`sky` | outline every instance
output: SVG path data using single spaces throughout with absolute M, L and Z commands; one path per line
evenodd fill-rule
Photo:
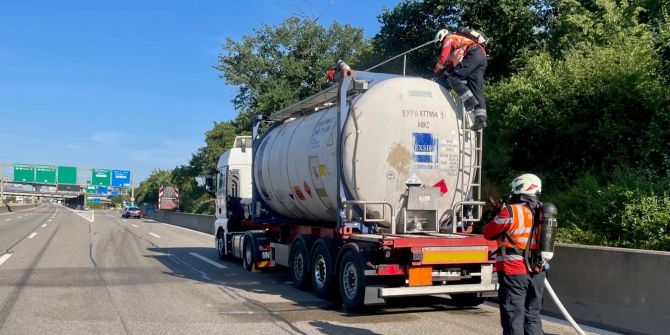
M 295 13 L 317 16 L 322 24 L 329 25 L 333 20 L 364 28 L 367 37 L 372 37 L 379 29 L 377 17 L 385 7 L 393 7 L 399 0 L 358 1 L 352 0 L 289 0 L 285 1 L 173 0 L 58 1 L 0 0 L 0 163 L 20 163 L 62 165 L 92 168 L 130 169 L 136 182 L 143 180 L 155 169 L 170 169 L 188 162 L 193 152 L 204 145 L 204 132 L 212 128 L 213 122 L 231 120 L 236 114 L 231 101 L 237 90 L 226 85 L 214 68 L 226 37 L 238 40 L 263 24 L 276 25 Z

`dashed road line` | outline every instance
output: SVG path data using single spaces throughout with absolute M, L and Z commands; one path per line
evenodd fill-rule
M 149 232 L 149 234 L 156 238 L 160 238 L 162 237 L 158 235 L 151 232 Z
M 214 261 L 197 253 L 193 252 L 190 252 L 189 254 L 203 261 L 220 269 L 227 269 L 228 267 L 224 265 Z
M 138 228 L 140 227 L 134 224 L 130 224 L 134 227 L 137 228 Z
M 13 219 L 6 219 L 5 222 L 11 221 Z
M 12 255 L 12 254 L 7 253 L 0 256 L 0 265 L 1 265 L 9 259 Z
M 34 238 L 37 234 L 38 233 L 34 232 L 31 234 L 26 238 L 30 239 Z
M 43 228 L 47 226 L 46 222 L 44 225 L 43 223 L 41 227 L 43 227 Z

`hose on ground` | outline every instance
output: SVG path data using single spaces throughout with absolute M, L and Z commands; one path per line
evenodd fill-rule
M 579 335 L 586 335 L 584 331 L 580 327 L 574 320 L 562 304 L 551 286 L 548 280 L 545 278 L 544 282 L 546 291 L 547 291 L 563 315 Z

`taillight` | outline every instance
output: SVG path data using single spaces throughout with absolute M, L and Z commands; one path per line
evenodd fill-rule
M 270 251 L 271 249 L 270 244 L 266 244 L 264 245 L 259 245 L 258 248 L 259 251 Z

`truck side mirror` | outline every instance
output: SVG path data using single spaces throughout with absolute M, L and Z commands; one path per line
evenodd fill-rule
M 214 183 L 213 176 L 211 175 L 209 175 L 205 177 L 205 187 L 207 192 L 212 192 L 212 191 L 214 187 Z
M 246 152 L 246 138 L 242 138 L 241 141 L 241 150 L 243 153 Z

